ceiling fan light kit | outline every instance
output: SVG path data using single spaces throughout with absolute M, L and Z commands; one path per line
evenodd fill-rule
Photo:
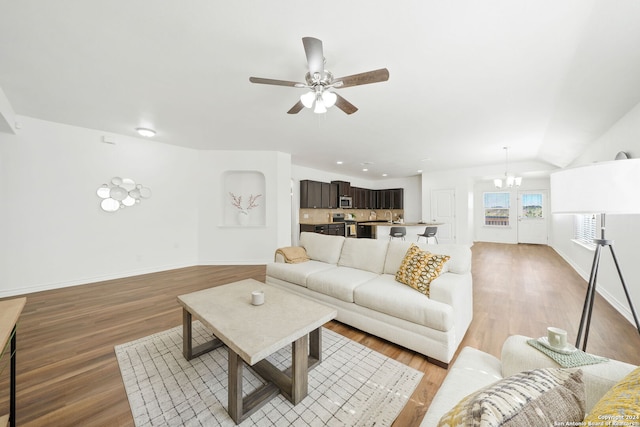
M 309 70 L 305 76 L 305 83 L 254 77 L 248 79 L 253 83 L 275 85 L 309 89 L 310 91 L 300 96 L 300 100 L 286 113 L 291 114 L 296 114 L 304 108 L 313 109 L 314 113 L 322 114 L 334 105 L 347 114 L 352 114 L 358 110 L 354 105 L 330 89 L 335 89 L 387 81 L 389 77 L 387 68 L 357 74 L 335 79 L 330 71 L 324 69 L 325 61 L 323 51 L 322 41 L 312 37 L 303 37 L 303 42 Z

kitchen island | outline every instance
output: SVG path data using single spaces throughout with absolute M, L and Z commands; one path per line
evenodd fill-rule
M 392 223 L 388 222 L 358 222 L 358 228 L 360 232 L 360 226 L 369 228 L 370 226 L 371 233 L 370 237 L 376 239 L 389 239 L 390 227 L 405 227 L 407 232 L 405 238 L 408 241 L 416 241 L 418 234 L 422 234 L 427 226 L 438 226 L 444 223 L 439 222 L 419 223 L 413 223 L 409 222 L 405 223 Z

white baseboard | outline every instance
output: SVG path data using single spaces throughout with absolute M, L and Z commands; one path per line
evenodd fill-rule
M 616 298 L 609 292 L 607 290 L 608 285 L 598 281 L 596 285 L 596 291 L 626 319 L 633 325 L 635 326 L 635 321 L 632 313 L 627 301 L 626 300 L 622 302 Z M 586 295 L 586 285 L 588 284 L 590 276 L 590 272 L 585 271 L 578 266 L 569 258 L 563 253 L 553 246 L 551 247 L 585 280 L 585 297 Z M 621 286 L 621 282 L 617 285 Z

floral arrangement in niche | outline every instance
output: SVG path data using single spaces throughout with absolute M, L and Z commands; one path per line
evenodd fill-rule
M 231 192 L 228 193 L 231 197 L 231 204 L 240 211 L 241 214 L 248 215 L 249 211 L 254 208 L 260 206 L 257 202 L 258 198 L 262 196 L 261 194 L 256 195 L 250 194 L 248 203 L 245 208 L 242 205 L 242 196 L 237 196 Z

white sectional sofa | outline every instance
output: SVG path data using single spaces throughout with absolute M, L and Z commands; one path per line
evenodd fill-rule
M 560 368 L 559 364 L 527 343 L 529 337 L 515 335 L 509 337 L 503 345 L 500 359 L 472 347 L 463 348 L 431 403 L 420 427 L 436 427 L 442 417 L 465 397 L 484 387 L 515 374 L 541 368 Z M 609 390 L 638 367 L 620 361 L 610 360 L 606 362 L 581 366 L 570 370 L 581 369 L 585 392 L 585 411 L 590 412 Z M 638 418 L 622 418 L 614 418 L 628 423 L 618 425 L 633 425 L 629 421 L 640 424 Z M 606 423 L 607 419 L 602 419 L 602 425 L 614 425 Z M 568 423 L 555 425 L 581 425 Z
M 395 280 L 395 275 L 411 242 L 364 239 L 346 239 L 342 237 L 303 232 L 300 237 L 300 245 L 305 248 L 310 261 L 299 263 L 285 263 L 283 258 L 277 254 L 275 262 L 267 265 L 266 282 L 324 303 L 337 309 L 337 320 L 425 355 L 434 363 L 447 367 L 466 332 L 473 317 L 473 304 L 470 247 L 462 245 L 436 245 L 418 244 L 421 248 L 433 253 L 450 256 L 439 277 L 431 282 L 429 297 Z

